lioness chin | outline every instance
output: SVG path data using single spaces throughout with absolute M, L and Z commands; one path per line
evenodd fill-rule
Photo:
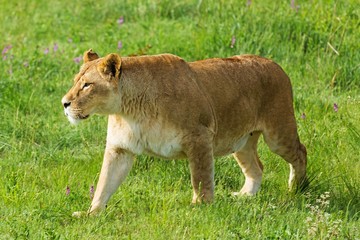
M 88 214 L 95 214 L 104 209 L 109 199 L 126 177 L 131 169 L 135 155 L 144 154 L 170 159 L 185 158 L 189 160 L 193 193 L 192 203 L 212 201 L 214 196 L 214 157 L 233 154 L 245 176 L 245 185 L 234 195 L 253 195 L 259 190 L 262 178 L 263 166 L 258 157 L 257 150 L 257 143 L 261 133 L 269 148 L 288 162 L 290 166 L 289 189 L 301 185 L 306 179 L 306 148 L 300 143 L 294 115 L 291 84 L 289 79 L 280 66 L 270 60 L 252 55 L 235 56 L 230 58 L 217 58 L 191 62 L 187 62 L 176 56 L 168 54 L 136 57 L 122 57 L 112 53 L 102 59 L 90 49 L 84 53 L 84 62 L 74 80 L 74 85 L 62 99 L 65 114 L 72 123 L 76 123 L 96 113 L 108 115 L 108 124 L 107 139 L 104 158 L 97 187 Z

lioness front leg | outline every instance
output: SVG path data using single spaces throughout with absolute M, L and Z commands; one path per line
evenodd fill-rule
M 129 172 L 133 164 L 134 156 L 130 153 L 122 149 L 116 148 L 106 148 L 103 163 L 101 170 L 99 179 L 92 202 L 91 206 L 88 212 L 89 215 L 97 214 L 105 208 L 107 203 L 109 199 L 119 186 L 125 179 Z M 73 214 L 76 215 L 76 213 Z
M 193 194 L 192 203 L 205 202 L 211 202 L 214 197 L 214 162 L 212 148 L 208 145 L 197 145 L 191 150 L 193 150 L 189 156 L 189 162 L 191 174 L 191 181 L 193 189 Z

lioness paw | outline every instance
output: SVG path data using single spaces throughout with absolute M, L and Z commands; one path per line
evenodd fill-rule
M 256 193 L 247 192 L 243 192 L 239 191 L 241 192 L 232 192 L 232 196 L 236 197 L 241 196 L 254 196 L 255 194 Z
M 72 215 L 72 217 L 78 218 L 82 218 L 88 216 L 87 212 L 83 211 L 76 211 L 78 212 L 73 212 Z

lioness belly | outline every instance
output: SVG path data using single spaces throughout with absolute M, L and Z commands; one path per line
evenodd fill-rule
M 244 147 L 247 142 L 250 135 L 248 134 L 247 134 L 243 136 L 242 137 L 233 139 L 229 141 L 230 140 L 221 140 L 221 139 L 215 142 L 214 145 L 213 152 L 214 150 L 214 156 L 222 156 L 226 155 L 239 151 Z

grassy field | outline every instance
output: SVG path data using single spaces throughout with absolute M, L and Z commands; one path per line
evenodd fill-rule
M 186 1 L 134 0 L 62 1 L 46 0 L 12 1 L 0 0 L 0 47 L 2 51 L 0 68 L 0 239 L 360 239 L 360 40 L 360 8 L 357 0 L 281 1 L 265 0 L 261 1 L 213 0 Z M 290 194 L 287 190 L 288 166 L 283 160 L 271 153 L 264 143 L 260 144 L 259 153 L 265 167 L 262 189 L 255 198 L 233 198 L 230 192 L 240 190 L 244 180 L 236 161 L 230 157 L 216 159 L 216 200 L 213 204 L 194 206 L 190 205 L 192 192 L 187 160 L 166 161 L 144 156 L 139 156 L 129 176 L 110 201 L 106 213 L 94 218 L 75 219 L 70 216 L 73 211 L 86 210 L 91 202 L 91 186 L 96 186 L 105 144 L 106 128 L 106 116 L 94 116 L 75 127 L 69 124 L 63 112 L 60 100 L 72 84 L 72 80 L 80 65 L 79 56 L 90 47 L 101 55 L 116 51 L 122 55 L 172 53 L 180 56 L 189 61 L 212 57 L 226 57 L 238 54 L 251 53 L 270 58 L 279 63 L 292 79 L 296 114 L 301 139 L 308 149 L 309 174 L 312 179 L 310 190 L 302 194 Z

